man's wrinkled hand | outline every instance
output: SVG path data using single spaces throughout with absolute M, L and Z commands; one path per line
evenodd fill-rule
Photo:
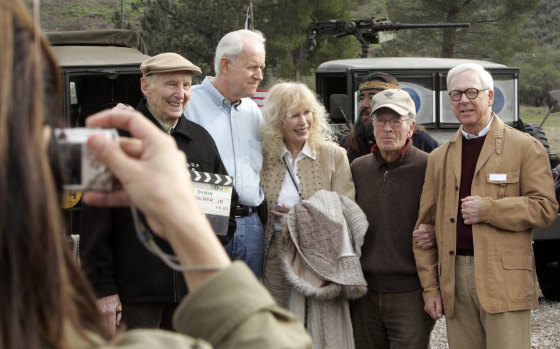
M 469 225 L 475 224 L 480 222 L 480 203 L 482 199 L 480 196 L 469 196 L 461 199 L 461 213 L 465 223 Z
M 113 334 L 115 334 L 116 330 L 116 326 L 118 326 L 120 322 L 122 313 L 122 306 L 118 295 L 116 294 L 101 298 L 96 301 L 97 306 L 100 312 L 106 319 Z
M 413 238 L 420 248 L 425 249 L 433 248 L 436 244 L 435 231 L 435 226 L 430 224 L 420 224 L 418 228 L 413 231 Z
M 434 320 L 437 320 L 442 317 L 443 313 L 442 308 L 443 310 L 441 296 L 437 296 L 427 301 L 426 301 L 424 309 Z

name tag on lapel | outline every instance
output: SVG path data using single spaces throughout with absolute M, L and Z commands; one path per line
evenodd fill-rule
M 507 174 L 489 174 L 489 180 L 493 182 L 506 182 L 507 180 Z

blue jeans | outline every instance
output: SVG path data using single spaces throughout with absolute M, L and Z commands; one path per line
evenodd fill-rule
M 236 218 L 237 228 L 232 240 L 224 247 L 231 260 L 243 260 L 250 268 L 258 279 L 260 279 L 263 265 L 263 255 L 264 233 L 263 227 L 260 219 L 257 213 L 255 212 L 247 216 Z

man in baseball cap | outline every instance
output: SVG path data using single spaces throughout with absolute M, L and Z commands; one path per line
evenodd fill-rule
M 359 100 L 357 108 L 358 114 L 352 131 L 347 135 L 340 139 L 339 144 L 347 150 L 350 163 L 356 158 L 370 153 L 375 141 L 373 134 L 372 116 L 372 98 L 378 93 L 387 89 L 400 89 L 398 80 L 393 76 L 389 74 L 381 72 L 375 72 L 370 74 L 360 83 L 358 92 Z M 438 146 L 438 142 L 426 132 L 424 126 L 417 124 L 412 137 L 413 145 L 418 148 L 429 153 Z
M 374 134 L 377 146 L 381 156 L 390 164 L 400 158 L 404 149 L 408 144 L 414 130 L 416 113 L 415 109 L 415 105 L 411 97 L 406 91 L 398 89 L 387 89 L 375 95 L 372 99 L 372 120 L 374 127 Z
M 398 89 L 386 89 L 376 94 L 372 99 L 372 117 L 376 143 L 369 154 L 356 159 L 350 164 L 356 191 L 356 202 L 365 213 L 368 221 L 376 223 L 369 225 L 362 248 L 361 265 L 368 287 L 367 295 L 351 303 L 352 323 L 356 348 L 389 347 L 400 346 L 404 348 L 428 348 L 431 330 L 436 322 L 424 312 L 423 291 L 416 268 L 412 247 L 413 231 L 417 219 L 428 154 L 413 146 L 411 139 L 414 131 L 416 110 L 413 100 L 406 91 Z
M 85 270 L 98 298 L 97 304 L 113 330 L 122 321 L 128 329 L 141 328 L 159 328 L 172 330 L 172 315 L 182 299 L 188 293 L 182 273 L 171 270 L 156 257 L 146 250 L 137 238 L 130 209 L 94 207 L 83 205 L 81 219 L 81 235 L 82 260 Z M 141 89 L 145 97 L 140 102 L 136 109 L 155 124 L 174 138 L 179 149 L 186 153 L 188 169 L 219 174 L 227 174 L 213 139 L 207 131 L 199 125 L 182 117 L 184 111 L 191 96 L 192 77 L 201 74 L 201 69 L 177 53 L 162 53 L 150 58 L 141 64 L 140 68 L 143 74 L 140 81 Z M 230 217 L 229 226 L 223 231 L 215 231 L 223 244 L 228 243 L 236 229 L 235 217 Z M 156 238 L 158 245 L 168 253 L 172 253 L 170 246 L 162 240 Z M 237 204 L 237 195 L 234 190 L 232 201 L 232 208 Z

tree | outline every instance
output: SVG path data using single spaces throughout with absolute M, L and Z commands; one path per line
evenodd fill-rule
M 444 23 L 463 22 L 470 23 L 470 29 L 430 29 L 401 31 L 397 40 L 382 44 L 378 55 L 397 55 L 402 56 L 414 52 L 414 55 L 482 59 L 507 64 L 516 53 L 529 47 L 534 47 L 534 41 L 520 40 L 520 32 L 527 18 L 536 10 L 539 0 L 498 0 L 494 1 L 472 0 L 396 0 L 387 2 L 388 12 L 392 20 L 404 23 L 427 23 L 440 22 Z
M 520 54 L 515 57 L 514 62 L 520 69 L 519 95 L 521 104 L 526 104 L 536 106 L 541 106 L 545 104 L 548 91 L 555 89 L 560 89 L 560 56 L 558 51 L 555 52 L 543 50 L 530 54 Z
M 272 59 L 266 62 L 271 62 L 273 75 L 286 79 L 300 79 L 301 75 L 308 75 L 321 63 L 327 60 L 354 57 L 359 53 L 358 45 L 353 38 L 338 39 L 333 37 L 323 37 L 317 38 L 317 47 L 312 53 L 308 52 L 309 47 L 307 31 L 310 22 L 313 18 L 318 20 L 339 19 L 349 19 L 350 15 L 349 9 L 355 1 L 333 0 L 308 0 L 304 1 L 292 0 L 282 1 L 260 1 L 255 8 L 266 18 L 256 25 L 264 31 L 268 38 L 267 53 Z
M 45 31 L 58 31 L 104 29 L 112 28 L 111 18 L 118 5 L 115 0 L 83 0 L 79 1 L 69 0 L 43 0 L 39 2 L 41 27 Z M 23 0 L 31 11 L 34 6 L 34 0 Z M 120 0 L 118 6 L 120 10 Z
M 529 18 L 525 25 L 522 33 L 522 37 L 537 40 L 540 47 L 548 47 L 556 50 L 560 49 L 560 32 L 558 24 L 560 21 L 560 0 L 541 0 L 539 7 L 535 14 Z
M 541 0 L 538 10 L 528 19 L 522 32 L 522 37 L 528 40 L 532 40 L 538 43 L 536 50 L 531 50 L 530 47 L 517 53 L 513 60 L 513 64 L 519 66 L 520 70 L 520 79 L 519 87 L 520 103 L 536 106 L 542 106 L 546 101 L 547 92 L 554 89 L 560 89 L 560 30 L 556 24 L 560 18 L 560 0 Z
M 229 31 L 243 28 L 248 4 L 247 0 L 135 0 L 136 8 L 143 7 L 141 33 L 152 54 L 170 51 L 180 53 L 201 67 L 205 75 L 212 75 L 214 52 L 219 39 Z M 254 18 L 257 30 L 261 30 L 267 39 L 267 62 L 266 77 L 271 75 L 285 79 L 296 79 L 303 75 L 309 75 L 318 62 L 335 58 L 346 58 L 357 53 L 356 44 L 351 40 L 338 40 L 331 38 L 321 41 L 318 50 L 312 55 L 307 55 L 306 30 L 311 17 L 326 19 L 349 16 L 349 9 L 356 0 L 254 0 Z
M 241 28 L 245 19 L 246 7 L 246 0 L 207 0 L 203 1 L 191 0 L 135 0 L 134 8 L 143 8 L 140 31 L 149 49 L 149 54 L 153 55 L 164 52 L 176 52 L 186 57 L 194 63 L 200 66 L 204 75 L 210 75 L 213 70 L 213 62 L 214 50 L 220 37 L 231 30 Z

